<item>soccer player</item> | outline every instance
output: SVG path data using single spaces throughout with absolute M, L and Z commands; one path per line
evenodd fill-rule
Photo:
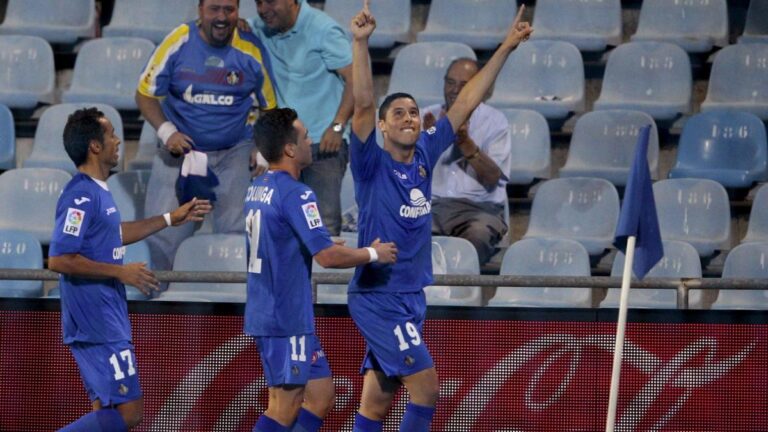
M 139 383 L 127 309 L 125 284 L 132 285 L 147 295 L 158 287 L 158 282 L 145 263 L 122 264 L 126 245 L 136 242 L 168 226 L 201 220 L 211 209 L 210 203 L 203 200 L 193 200 L 169 213 L 134 222 L 121 222 L 120 215 L 106 183 L 110 169 L 117 166 L 120 141 L 110 121 L 95 108 L 77 110 L 69 117 L 64 130 L 64 147 L 79 171 L 65 187 L 57 203 L 56 221 L 49 252 L 49 269 L 60 273 L 61 305 L 63 340 L 73 354 L 94 410 L 66 427 L 61 431 L 124 431 L 139 424 L 143 414 L 143 400 Z
M 354 431 L 380 431 L 395 394 L 402 384 L 407 388 L 410 399 L 400 426 L 400 431 L 417 432 L 429 430 L 439 392 L 437 373 L 421 334 L 427 307 L 423 288 L 433 282 L 431 262 L 431 178 L 434 166 L 440 156 L 455 139 L 457 129 L 465 123 L 494 81 L 506 59 L 516 46 L 531 34 L 533 28 L 521 19 L 524 8 L 520 10 L 504 40 L 483 69 L 466 84 L 444 117 L 433 127 L 422 133 L 419 109 L 412 96 L 401 92 L 387 96 L 379 109 L 377 122 L 372 76 L 369 63 L 368 40 L 377 25 L 366 0 L 363 9 L 352 19 L 353 49 L 353 86 L 354 108 L 350 149 L 351 170 L 355 181 L 359 213 L 359 243 L 363 244 L 377 238 L 399 244 L 399 261 L 393 265 L 372 264 L 358 267 L 349 286 L 348 306 L 352 317 L 367 343 L 367 350 L 361 370 L 364 376 L 361 404 L 355 419 Z M 377 124 L 383 135 L 383 149 L 376 144 L 375 128 Z
M 301 170 L 312 163 L 312 142 L 306 128 L 293 109 L 280 108 L 264 113 L 255 125 L 255 139 L 258 149 L 269 163 L 269 171 L 253 180 L 247 192 L 244 209 L 246 217 L 248 266 L 247 300 L 245 314 L 245 333 L 254 337 L 259 350 L 269 391 L 268 408 L 259 419 L 253 431 L 261 432 L 284 431 L 318 431 L 322 424 L 322 420 L 332 407 L 335 393 L 327 360 L 314 331 L 311 284 L 312 257 L 325 268 L 346 268 L 368 263 L 375 265 L 390 265 L 396 261 L 397 249 L 394 243 L 381 243 L 377 238 L 366 248 L 353 249 L 333 242 L 321 219 L 314 192 L 298 180 Z

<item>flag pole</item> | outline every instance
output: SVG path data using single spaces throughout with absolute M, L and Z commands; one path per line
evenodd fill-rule
M 628 236 L 627 241 L 625 257 L 620 298 L 619 313 L 615 341 L 612 371 L 608 410 L 606 424 L 606 432 L 614 432 L 616 416 L 623 351 L 624 344 L 628 301 L 634 256 L 636 236 Z

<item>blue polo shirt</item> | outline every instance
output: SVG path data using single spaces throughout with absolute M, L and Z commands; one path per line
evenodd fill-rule
M 272 72 L 275 79 L 278 105 L 295 109 L 299 117 L 308 129 L 312 143 L 319 143 L 323 133 L 332 122 L 340 104 L 344 86 L 343 78 L 332 72 L 352 64 L 351 44 L 344 30 L 330 16 L 302 1 L 300 10 L 295 26 L 282 34 L 268 30 L 258 16 L 250 19 L 249 23 L 266 48 L 272 61 Z

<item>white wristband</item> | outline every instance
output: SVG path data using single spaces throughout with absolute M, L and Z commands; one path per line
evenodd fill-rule
M 373 263 L 378 261 L 378 255 L 376 251 L 373 247 L 366 247 L 370 257 L 369 259 L 369 263 Z
M 176 127 L 173 123 L 169 121 L 165 121 L 165 122 L 161 124 L 157 131 L 157 136 L 160 138 L 164 145 L 166 145 L 168 140 L 174 133 L 178 131 Z
M 163 214 L 163 217 L 167 226 L 170 227 L 172 224 L 171 216 L 170 213 L 167 213 Z

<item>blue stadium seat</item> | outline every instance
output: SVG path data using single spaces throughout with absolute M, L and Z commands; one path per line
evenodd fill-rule
M 511 245 L 504 254 L 500 271 L 500 275 L 525 276 L 591 276 L 589 255 L 584 247 L 578 242 L 566 239 L 546 238 L 530 238 L 521 240 Z M 502 307 L 591 307 L 591 289 L 587 288 L 518 287 L 498 287 L 495 296 L 489 300 L 488 306 Z
M 741 278 L 768 279 L 768 242 L 743 244 L 732 249 L 726 258 L 722 275 L 723 279 Z M 768 290 L 720 290 L 716 301 L 711 305 L 711 309 L 749 309 L 768 310 Z
M 758 190 L 753 200 L 749 220 L 749 224 L 746 236 L 741 243 L 758 242 L 768 242 L 768 185 L 763 185 Z
M 117 0 L 115 5 L 110 23 L 103 30 L 103 37 L 134 37 L 147 39 L 156 44 L 160 43 L 168 33 L 179 25 L 197 18 L 198 14 L 198 2 L 186 0 Z M 243 0 L 244 3 L 250 0 Z
M 316 301 L 317 304 L 347 304 L 347 291 L 348 285 L 344 284 L 317 284 Z M 345 273 L 350 274 L 354 273 L 355 269 L 354 267 L 341 269 L 323 267 L 313 259 L 313 264 L 312 273 Z M 356 247 L 356 238 L 353 243 L 350 238 L 345 238 L 348 247 Z
M 149 122 L 144 122 L 140 134 L 137 153 L 133 159 L 127 162 L 126 169 L 131 170 L 150 170 L 152 166 L 153 160 L 157 153 L 158 143 L 159 141 L 155 130 Z
M 512 147 L 511 152 L 512 165 L 510 173 L 508 173 L 509 183 L 519 185 L 529 185 L 536 179 L 545 179 L 551 177 L 551 153 L 550 132 L 546 119 L 538 111 L 517 109 L 503 110 L 509 123 Z
M 411 0 L 388 0 L 371 2 L 370 7 L 371 11 L 376 18 L 376 30 L 371 37 L 368 44 L 372 48 L 392 48 L 397 42 L 407 43 L 409 39 L 411 11 Z M 361 4 L 358 0 L 326 0 L 323 10 L 340 24 L 343 29 L 348 30 L 353 16 L 359 11 Z
M 124 264 L 140 262 L 146 263 L 146 266 L 151 269 L 152 268 L 152 264 L 150 252 L 148 244 L 144 241 L 140 241 L 126 246 L 126 251 L 123 260 Z M 127 285 L 126 288 L 126 296 L 128 300 L 147 300 L 152 297 L 144 294 L 133 286 Z
M 468 240 L 456 237 L 438 236 L 432 236 L 432 260 L 433 274 L 480 275 L 479 260 L 476 249 Z M 481 306 L 483 301 L 480 287 L 454 286 L 429 286 L 424 288 L 428 305 L 471 306 Z
M 0 170 L 6 170 L 15 168 L 16 144 L 14 119 L 10 110 L 4 105 L 0 104 Z
M 34 109 L 39 102 L 52 102 L 55 86 L 55 79 L 54 58 L 51 46 L 42 38 L 31 36 L 0 36 L 0 103 L 12 108 L 23 109 Z
M 758 116 L 764 121 L 768 120 L 768 66 L 768 44 L 751 43 L 733 45 L 723 48 L 715 56 L 711 70 L 707 95 L 701 106 L 702 112 L 720 108 L 749 112 Z
M 620 45 L 610 53 L 606 66 L 601 93 L 594 105 L 595 110 L 618 109 L 639 110 L 647 113 L 657 120 L 673 120 L 681 113 L 690 112 L 692 81 L 692 75 L 689 57 L 683 49 L 673 44 L 657 42 L 632 42 Z
M 487 50 L 495 48 L 503 39 L 517 12 L 517 5 L 515 0 L 442 0 L 431 2 L 425 29 L 417 35 L 417 41 L 424 42 L 447 41 L 464 43 L 476 49 Z
M 46 168 L 21 168 L 6 171 L 0 175 L 0 195 L 3 199 L 3 203 L 0 207 L 0 229 L 7 229 L 23 231 L 31 234 L 41 243 L 45 245 L 49 244 L 54 224 L 56 205 L 58 198 L 67 182 L 71 179 L 71 175 L 64 171 Z
M 664 256 L 649 272 L 645 277 L 654 278 L 701 278 L 702 274 L 700 258 L 695 248 L 686 242 L 669 240 L 663 242 Z M 675 289 L 630 289 L 628 307 L 633 308 L 654 308 L 677 309 L 677 294 Z M 610 288 L 606 297 L 601 303 L 600 307 L 618 308 L 620 300 L 620 288 Z M 614 259 L 611 271 L 611 276 L 621 278 L 623 275 L 625 256 L 622 252 L 618 252 Z M 701 290 L 691 290 L 689 296 L 689 307 L 693 308 L 701 302 Z
M 0 268 L 9 269 L 43 269 L 43 254 L 40 242 L 34 235 L 22 231 L 1 229 L 0 234 Z M 43 282 L 26 280 L 2 280 L 0 284 L 0 297 L 41 297 L 43 293 Z
M 599 255 L 612 244 L 619 213 L 619 198 L 616 188 L 605 179 L 572 177 L 554 179 L 543 182 L 534 196 L 528 228 L 523 238 L 549 237 L 569 239 L 579 241 L 590 255 Z
M 664 240 L 678 240 L 687 242 L 695 248 L 701 257 L 709 257 L 717 250 L 727 249 L 730 243 L 730 202 L 726 191 L 723 186 L 713 180 L 703 179 L 669 179 L 656 182 L 653 186 L 654 196 L 658 215 L 661 234 Z
M 247 267 L 245 240 L 244 236 L 239 234 L 206 234 L 193 236 L 183 241 L 176 253 L 173 267 L 173 271 L 221 271 L 244 272 Z M 246 289 L 245 284 L 233 283 L 209 283 L 175 282 L 170 284 L 169 289 L 157 297 L 158 300 L 183 300 L 200 298 L 218 302 L 246 302 Z
M 78 39 L 83 38 L 93 37 L 96 21 L 96 11 L 95 0 L 69 0 L 65 1 L 55 0 L 7 0 L 7 7 L 4 20 L 0 26 L 0 34 L 15 34 L 41 37 L 51 43 L 64 44 L 74 44 Z
M 573 1 L 551 0 L 537 0 L 532 24 L 535 31 L 531 37 L 535 39 L 558 40 L 572 43 L 582 51 L 604 51 L 609 45 L 615 46 L 620 44 L 622 39 L 622 29 L 621 4 L 620 0 L 587 0 Z
M 632 41 L 652 41 L 667 42 L 677 44 L 688 52 L 703 53 L 710 52 L 715 45 L 721 47 L 728 44 L 728 14 L 726 0 L 686 1 L 652 0 L 643 0 L 637 31 L 632 37 Z
M 116 168 L 118 171 L 122 165 L 124 152 L 122 120 L 117 110 L 110 106 L 102 104 L 86 103 L 60 104 L 52 106 L 44 111 L 38 123 L 31 154 L 23 163 L 22 167 L 41 167 L 54 168 L 66 171 L 73 175 L 77 173 L 77 169 L 65 151 L 63 143 L 63 131 L 69 115 L 78 109 L 89 107 L 96 107 L 110 120 L 121 143 L 119 147 L 119 162 Z
M 110 105 L 120 110 L 137 110 L 135 95 L 138 79 L 150 56 L 154 49 L 154 44 L 146 39 L 119 37 L 121 38 L 106 38 L 91 40 L 82 45 L 78 54 L 74 69 L 71 86 L 63 95 L 63 101 L 69 103 L 85 102 L 90 103 L 98 102 Z
M 341 194 L 340 198 L 342 215 L 342 232 L 347 231 L 357 232 L 357 223 L 359 212 L 356 200 L 355 193 L 354 180 L 351 173 L 351 170 L 348 165 L 343 177 L 340 194 Z
M 563 119 L 573 112 L 584 110 L 585 86 L 583 61 L 578 48 L 568 42 L 556 41 L 532 40 L 519 46 L 509 57 L 499 74 L 489 104 L 501 109 L 520 108 L 536 110 L 549 119 Z
M 107 180 L 107 184 L 113 197 L 121 216 L 121 221 L 131 221 L 140 220 L 153 215 L 146 215 L 144 209 L 147 186 L 150 175 L 150 170 L 138 170 L 134 171 L 127 171 L 111 175 Z
M 677 161 L 670 173 L 670 178 L 683 178 L 687 177 L 706 178 L 717 181 L 727 188 L 749 188 L 756 182 L 768 180 L 768 144 L 765 126 L 759 118 L 747 112 L 725 111 L 710 111 L 692 116 L 685 124 L 678 144 Z
M 768 0 L 750 0 L 743 35 L 738 39 L 739 43 L 768 43 Z
M 455 58 L 468 58 L 477 59 L 474 52 L 468 45 L 452 42 L 425 42 L 406 45 L 398 52 L 393 65 L 387 94 L 398 92 L 405 92 L 411 94 L 421 108 L 437 103 L 444 103 L 443 80 L 447 68 Z
M 633 161 L 639 130 L 642 126 L 651 125 L 652 129 L 649 136 L 648 161 L 652 178 L 657 179 L 659 151 L 658 132 L 653 118 L 640 111 L 618 110 L 607 110 L 605 111 L 592 111 L 579 118 L 574 128 L 565 165 L 559 171 L 560 177 L 594 177 L 603 178 L 618 186 L 625 186 L 629 175 L 629 171 Z

